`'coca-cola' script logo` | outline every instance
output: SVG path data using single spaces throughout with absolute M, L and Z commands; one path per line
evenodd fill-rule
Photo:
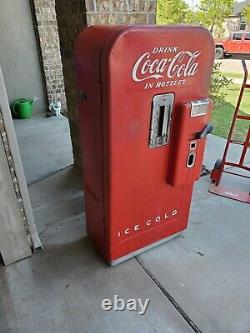
M 198 64 L 197 59 L 202 52 L 197 51 L 193 52 L 189 51 L 180 51 L 174 55 L 172 54 L 168 54 L 168 57 L 162 58 L 155 58 L 154 52 L 147 52 L 141 55 L 136 62 L 133 68 L 132 73 L 132 77 L 135 82 L 139 82 L 144 81 L 150 79 L 156 79 L 156 80 L 165 78 L 168 79 L 178 79 L 183 78 L 190 77 L 194 76 L 198 68 Z

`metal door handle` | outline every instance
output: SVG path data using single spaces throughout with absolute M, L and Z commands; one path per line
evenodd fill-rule
M 204 128 L 202 131 L 197 133 L 196 136 L 197 139 L 201 139 L 205 137 L 213 131 L 213 125 L 210 123 L 208 123 Z

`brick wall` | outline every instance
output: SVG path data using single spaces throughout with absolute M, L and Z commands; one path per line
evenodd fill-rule
M 59 32 L 61 48 L 66 95 L 73 147 L 75 160 L 75 164 L 81 165 L 80 157 L 79 140 L 78 119 L 76 103 L 77 99 L 74 74 L 75 73 L 74 64 L 74 42 L 76 37 L 81 30 L 88 25 L 97 24 L 154 24 L 156 16 L 156 0 L 69 0 L 56 0 L 56 9 Z
M 66 103 L 64 83 L 59 39 L 57 21 L 55 7 L 55 0 L 31 0 L 31 6 L 33 10 L 34 14 L 39 44 L 40 42 L 40 48 L 42 61 L 45 80 L 47 94 L 49 103 L 57 101 L 61 101 L 62 105 L 63 111 L 66 111 Z
M 68 110 L 68 115 L 73 149 L 74 161 L 76 165 L 81 165 L 79 141 L 79 134 L 77 112 L 76 102 L 77 100 L 77 91 L 75 85 L 74 53 L 74 42 L 76 37 L 82 29 L 82 28 L 87 26 L 85 4 L 85 0 L 56 0 L 56 10 L 60 41 L 65 87 Z
M 87 20 L 88 24 L 127 24 L 154 24 L 155 22 L 156 0 L 91 0 L 86 0 Z

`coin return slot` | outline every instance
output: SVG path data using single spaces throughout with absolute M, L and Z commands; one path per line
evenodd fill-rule
M 189 168 L 193 167 L 195 163 L 195 159 L 196 155 L 195 152 L 191 152 L 188 156 L 187 163 L 187 167 Z

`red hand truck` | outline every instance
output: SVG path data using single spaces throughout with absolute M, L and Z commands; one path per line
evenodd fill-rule
M 246 88 L 250 88 L 250 84 L 247 82 L 248 76 L 248 72 L 246 64 L 244 59 L 242 59 L 242 64 L 244 72 L 244 77 L 239 96 L 228 137 L 224 152 L 222 159 L 217 160 L 211 173 L 210 178 L 213 183 L 209 188 L 209 192 L 225 197 L 240 201 L 247 203 L 250 203 L 250 193 L 236 189 L 227 187 L 220 185 L 223 173 L 229 174 L 246 178 L 250 178 L 250 177 L 246 172 L 247 171 L 250 171 L 250 166 L 245 164 L 245 159 L 248 149 L 250 146 L 250 125 L 244 142 L 234 140 L 233 138 L 235 131 L 235 127 L 238 120 L 250 121 L 250 116 L 240 114 L 240 106 L 245 89 Z M 227 157 L 229 149 L 231 144 L 237 144 L 242 146 L 242 150 L 240 158 L 238 163 L 235 163 L 227 161 Z M 245 171 L 242 173 L 238 173 L 230 170 L 230 168 L 225 169 L 225 167 L 235 167 Z

